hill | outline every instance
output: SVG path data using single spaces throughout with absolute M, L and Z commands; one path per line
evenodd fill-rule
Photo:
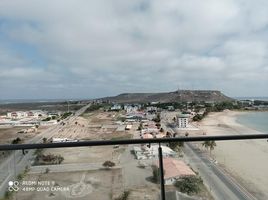
M 220 102 L 227 101 L 231 101 L 235 100 L 229 97 L 228 97 L 219 91 L 215 90 L 179 90 L 174 92 L 154 93 L 124 93 L 117 96 L 111 97 L 106 97 L 101 99 L 104 100 L 108 100 L 112 102 L 119 103 L 138 103 L 157 102 L 165 103 L 170 102 L 190 102 L 194 101 L 201 102 L 201 101 L 206 102 Z

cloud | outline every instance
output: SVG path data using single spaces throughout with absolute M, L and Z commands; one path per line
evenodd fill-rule
M 0 48 L 0 89 L 11 88 L 3 93 L 6 97 L 18 97 L 25 98 L 24 94 L 18 92 L 19 88 L 23 86 L 27 87 L 27 95 L 32 98 L 37 97 L 61 98 L 66 97 L 90 97 L 112 95 L 123 92 L 140 91 L 166 91 L 174 90 L 178 87 L 201 89 L 219 89 L 232 96 L 268 95 L 264 87 L 268 84 L 267 75 L 267 30 L 268 18 L 266 1 L 260 0 L 258 2 L 234 0 L 219 1 L 211 0 L 202 1 L 192 0 L 172 0 L 165 2 L 158 0 L 146 0 L 130 1 L 118 0 L 111 2 L 104 1 L 66 0 L 55 1 L 25 0 L 1 0 L 0 5 L 0 41 L 6 41 L 5 46 Z M 17 45 L 31 47 L 35 54 L 24 54 L 16 48 Z

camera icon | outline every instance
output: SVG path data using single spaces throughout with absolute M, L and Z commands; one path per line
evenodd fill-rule
M 8 190 L 11 192 L 15 191 L 15 192 L 19 191 L 19 187 L 17 186 L 19 186 L 19 182 L 17 181 L 9 181 L 8 184 L 9 185 Z

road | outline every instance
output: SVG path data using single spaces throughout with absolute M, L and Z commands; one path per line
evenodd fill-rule
M 184 152 L 186 157 L 191 165 L 195 170 L 199 172 L 200 176 L 203 178 L 204 182 L 207 186 L 215 199 L 224 200 L 251 200 L 256 199 L 249 193 L 232 178 L 227 174 L 218 166 L 213 162 L 202 152 L 191 143 L 186 143 L 184 146 Z
M 25 169 L 26 166 L 31 166 L 34 160 L 34 154 L 35 150 L 28 150 L 26 154 L 24 156 L 22 152 L 23 151 L 14 151 L 5 161 L 0 164 L 0 197 L 2 197 L 5 193 L 8 186 L 8 182 L 12 180 L 15 180 L 18 174 L 22 173 Z M 61 129 L 62 125 L 58 124 L 54 126 L 53 126 L 39 134 L 27 142 L 30 143 L 42 143 L 42 139 L 45 138 L 50 138 Z M 80 109 L 73 115 L 63 120 L 63 122 L 68 123 L 74 122 L 78 116 L 85 112 L 86 110 L 91 104 L 88 104 Z
M 210 158 L 191 143 L 185 143 L 184 148 L 184 153 L 185 157 L 188 161 L 193 169 L 196 171 L 198 171 L 204 182 L 207 187 L 210 191 L 213 197 L 217 200 L 255 200 L 256 198 L 250 194 L 247 190 L 240 185 L 228 174 L 224 171 L 210 159 Z M 165 129 L 174 133 L 179 133 L 176 127 L 171 125 L 169 120 L 166 117 L 168 116 L 164 113 L 161 115 L 162 119 L 161 121 L 163 126 Z
M 228 174 L 224 171 L 209 158 L 207 154 L 205 154 L 197 148 L 194 144 L 190 143 L 185 143 L 184 148 L 184 153 L 185 157 L 188 161 L 195 171 L 198 171 L 204 182 L 207 187 L 210 191 L 215 200 L 221 200 L 252 200 L 257 199 L 250 194 L 247 190 L 240 185 Z M 177 132 L 176 128 L 172 127 L 173 131 Z

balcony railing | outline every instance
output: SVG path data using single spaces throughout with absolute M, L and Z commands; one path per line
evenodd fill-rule
M 245 140 L 266 139 L 268 138 L 268 134 L 261 134 L 257 135 L 255 134 L 253 135 L 235 135 L 213 136 L 200 136 L 192 137 L 188 136 L 172 138 L 150 139 L 135 139 L 113 140 L 86 141 L 71 142 L 51 143 L 29 144 L 0 145 L 0 151 L 11 151 L 9 157 L 11 158 L 4 161 L 8 164 L 4 166 L 4 162 L 0 164 L 3 165 L 2 170 L 0 167 L 0 179 L 2 173 L 2 178 L 0 184 L 0 189 L 3 191 L 0 191 L 1 196 L 5 195 L 4 194 L 4 190 L 12 188 L 14 189 L 15 185 L 10 185 L 10 181 L 14 184 L 14 181 L 19 172 L 20 173 L 19 165 L 28 166 L 33 164 L 33 157 L 35 157 L 33 150 L 42 149 L 70 148 L 73 147 L 77 148 L 84 147 L 112 146 L 117 148 L 117 145 L 121 145 L 125 146 L 127 145 L 148 144 L 152 145 L 157 143 L 158 149 L 158 160 L 160 183 L 160 196 L 162 200 L 166 200 L 165 194 L 166 194 L 165 190 L 164 169 L 163 160 L 162 145 L 167 143 L 178 142 L 183 142 L 188 143 L 193 142 L 216 141 L 228 141 Z M 241 188 L 233 188 L 233 193 L 247 193 L 246 191 L 241 191 Z M 242 194 L 242 199 L 250 199 L 254 198 L 248 194 L 244 195 Z M 13 174 L 9 172 L 12 167 L 17 173 Z M 77 163 L 77 168 L 79 168 L 79 163 Z M 21 163 L 23 158 L 25 162 Z M 95 167 L 95 164 L 90 167 Z M 68 167 L 72 167 L 70 164 Z M 45 169 L 45 165 L 43 168 Z

